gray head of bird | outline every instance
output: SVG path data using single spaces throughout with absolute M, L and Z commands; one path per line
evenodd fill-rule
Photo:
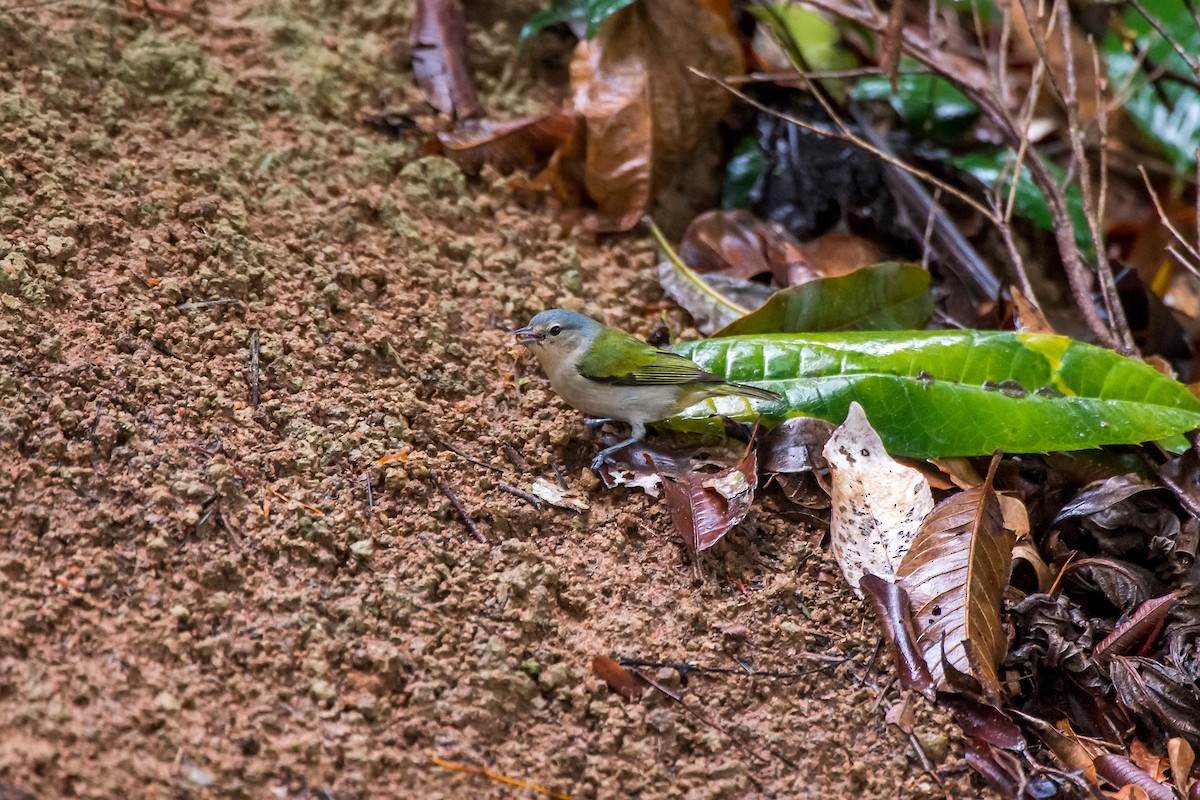
M 534 316 L 526 326 L 513 331 L 519 342 L 532 350 L 544 364 L 556 363 L 590 345 L 604 329 L 602 325 L 589 317 L 566 309 L 549 309 Z

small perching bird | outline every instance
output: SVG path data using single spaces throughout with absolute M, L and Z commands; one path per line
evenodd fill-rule
M 528 325 L 513 332 L 521 344 L 530 348 L 538 358 L 556 392 L 571 406 L 598 421 L 622 421 L 632 425 L 631 437 L 601 451 L 590 464 L 595 472 L 606 462 L 611 463 L 611 454 L 644 438 L 647 423 L 670 417 L 705 399 L 722 396 L 739 396 L 773 402 L 782 400 L 778 394 L 758 387 L 732 382 L 704 370 L 684 356 L 662 350 L 624 332 L 607 326 L 581 314 L 563 309 L 550 309 L 533 316 Z

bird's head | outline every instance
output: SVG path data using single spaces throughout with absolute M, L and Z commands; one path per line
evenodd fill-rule
M 544 365 L 555 364 L 586 349 L 604 328 L 601 324 L 584 315 L 565 309 L 550 309 L 535 315 L 526 326 L 513 331 L 519 342 L 532 349 Z

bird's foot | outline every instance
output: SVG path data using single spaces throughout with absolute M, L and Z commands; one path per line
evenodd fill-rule
M 610 422 L 614 422 L 614 420 L 609 418 L 585 418 L 584 422 L 587 427 L 593 431 L 599 430 L 603 425 Z
M 601 468 L 606 464 L 615 464 L 614 459 L 606 453 L 601 453 L 594 458 L 590 463 L 589 467 L 591 471 L 599 477 Z

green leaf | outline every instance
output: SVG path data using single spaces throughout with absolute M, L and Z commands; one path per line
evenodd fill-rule
M 563 23 L 570 25 L 577 33 L 581 30 L 586 30 L 586 38 L 592 38 L 602 21 L 617 11 L 632 4 L 635 0 L 554 0 L 550 7 L 533 15 L 522 28 L 518 40 L 522 42 L 551 26 Z
M 756 136 L 747 136 L 738 143 L 726 166 L 722 190 L 722 206 L 726 209 L 751 209 L 756 201 L 761 180 L 770 167 L 770 161 L 760 147 Z
M 884 101 L 889 103 L 896 113 L 910 129 L 917 130 L 934 139 L 946 141 L 956 139 L 968 130 L 979 116 L 979 108 L 960 91 L 943 78 L 929 74 L 899 74 L 897 78 L 897 90 L 893 93 L 888 76 L 869 76 L 858 81 L 851 94 L 854 99 L 862 101 Z M 906 58 L 900 64 L 901 70 L 914 67 L 917 63 Z
M 1146 63 L 1189 77 L 1194 73 L 1176 51 L 1134 7 L 1125 8 L 1121 21 L 1133 35 L 1139 50 L 1145 53 L 1145 61 L 1136 55 L 1131 43 L 1114 34 L 1105 37 L 1101 47 L 1111 86 L 1121 87 L 1133 86 L 1124 108 L 1141 131 L 1159 144 L 1173 162 L 1178 174 L 1189 175 L 1194 169 L 1197 149 L 1200 145 L 1200 93 L 1193 87 L 1155 75 Z M 1183 0 L 1143 0 L 1143 6 L 1181 47 L 1194 58 L 1200 53 L 1200 30 Z
M 918 265 L 895 262 L 886 262 L 857 270 L 844 276 L 819 279 L 774 293 L 762 307 L 736 320 L 717 332 L 715 336 L 857 330 L 904 330 L 924 327 L 932 313 L 933 303 L 929 293 L 930 275 Z
M 889 333 L 789 334 L 714 338 L 680 345 L 675 349 L 703 367 L 732 381 L 751 383 L 781 393 L 786 399 L 773 407 L 736 398 L 719 398 L 698 404 L 665 423 L 668 427 L 708 431 L 721 427 L 716 414 L 750 422 L 763 413 L 775 421 L 788 416 L 813 416 L 841 424 L 852 401 L 860 402 L 891 454 L 923 458 L 990 454 L 996 447 L 1011 453 L 1074 450 L 1167 439 L 1170 446 L 1185 447 L 1181 434 L 1200 426 L 1200 402 L 1180 383 L 1146 365 L 1105 349 L 1053 335 L 979 331 L 908 331 Z
M 750 5 L 748 9 L 758 20 L 767 25 L 784 46 L 793 50 L 792 56 L 798 56 L 804 69 L 814 71 L 830 71 L 857 66 L 857 58 L 841 44 L 841 35 L 836 25 L 820 12 L 794 2 L 768 5 Z
M 994 189 L 999 185 L 1002 204 L 1006 201 L 1012 186 L 1013 164 L 1015 156 L 1011 151 L 993 151 L 952 156 L 947 160 L 950 164 L 964 171 L 989 188 Z M 1045 230 L 1053 230 L 1054 226 L 1050 209 L 1041 191 L 1033 181 L 1026 164 L 1022 163 L 1015 196 L 1014 206 L 1018 214 Z M 1077 184 L 1072 183 L 1066 190 L 1065 195 L 1068 213 L 1072 221 L 1075 242 L 1086 258 L 1094 257 L 1095 252 L 1088 229 L 1081 191 Z M 1065 178 L 1065 172 L 1053 163 L 1047 163 L 1048 168 L 1060 186 Z

